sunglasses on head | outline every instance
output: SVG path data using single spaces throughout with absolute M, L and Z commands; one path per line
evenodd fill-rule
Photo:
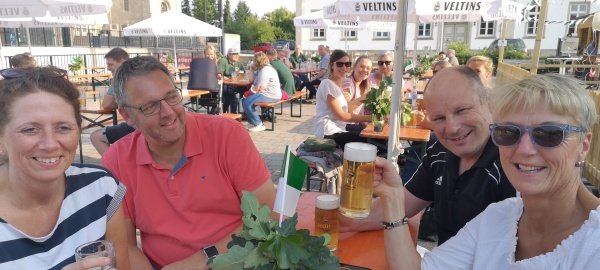
M 352 63 L 353 62 L 335 62 L 335 63 L 337 67 L 341 67 L 345 66 L 347 67 L 351 67 Z
M 383 66 L 384 64 L 387 65 L 389 65 L 393 62 L 391 61 L 379 61 L 377 62 L 379 66 Z
M 582 132 L 584 128 L 568 125 L 554 125 L 550 124 L 525 127 L 521 127 L 509 124 L 491 124 L 489 127 L 491 132 L 491 136 L 494 143 L 498 146 L 512 146 L 518 144 L 524 134 L 524 131 L 528 133 L 533 144 L 545 148 L 554 148 L 560 145 L 564 140 L 568 133 Z
M 27 76 L 27 74 L 31 73 L 29 69 L 15 68 L 7 68 L 9 69 L 4 69 L 0 70 L 0 76 L 1 76 L 5 79 L 10 79 L 19 78 Z M 53 78 L 61 78 L 66 76 L 68 71 L 56 68 L 46 67 L 44 68 L 40 68 L 40 71 L 41 69 L 43 75 Z

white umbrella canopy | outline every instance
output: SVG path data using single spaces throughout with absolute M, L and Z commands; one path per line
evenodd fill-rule
M 222 32 L 220 28 L 214 26 L 186 15 L 176 10 L 171 10 L 152 17 L 124 28 L 123 32 L 125 36 L 145 36 L 168 37 L 191 37 L 195 36 L 208 37 L 218 37 L 222 36 Z
M 171 10 L 152 17 L 124 28 L 123 32 L 125 36 L 130 36 L 173 37 L 173 42 L 175 62 L 175 67 L 177 68 L 177 58 L 175 37 L 192 37 L 196 36 L 203 37 L 222 37 L 222 30 L 219 28 L 201 21 L 175 10 Z
M 299 16 L 294 18 L 294 26 L 296 27 L 305 28 L 322 29 L 326 28 L 331 29 L 340 29 L 359 30 L 367 27 L 364 22 L 359 22 L 355 20 L 333 19 L 327 19 L 323 18 L 323 13 L 320 11 L 316 11 L 311 13 Z
M 30 28 L 59 27 L 67 27 L 79 25 L 91 25 L 108 24 L 109 22 L 107 14 L 86 15 L 66 16 L 60 16 L 54 17 L 49 15 L 49 13 L 44 17 L 0 19 L 0 27 L 11 28 L 17 28 L 21 27 Z
M 108 13 L 112 6 L 112 0 L 0 0 L 0 19 L 15 18 L 45 17 L 49 11 L 50 16 L 63 16 L 84 15 L 88 15 Z

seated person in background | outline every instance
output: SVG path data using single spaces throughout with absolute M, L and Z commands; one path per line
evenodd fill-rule
M 287 67 L 285 68 L 291 69 L 294 67 L 289 59 L 289 57 L 290 53 L 289 48 L 286 47 L 278 51 L 278 57 L 281 62 Z
M 584 185 L 581 178 L 581 167 L 590 148 L 592 126 L 596 123 L 596 109 L 593 101 L 577 80 L 556 74 L 530 76 L 494 91 L 492 99 L 494 124 L 490 126 L 492 139 L 499 149 L 500 160 L 509 180 L 520 194 L 521 198 L 510 198 L 490 205 L 444 244 L 426 253 L 422 259 L 416 251 L 407 226 L 395 225 L 385 232 L 386 259 L 392 269 L 593 269 L 600 265 L 600 201 Z M 407 217 L 407 195 L 392 165 L 382 159 L 377 159 L 374 193 L 380 196 L 383 207 L 383 221 L 388 222 L 401 221 Z
M 29 54 L 17 54 L 10 58 L 10 63 L 13 68 L 32 68 L 36 66 L 36 62 L 34 58 Z
M 275 193 L 269 170 L 254 145 L 248 133 L 239 122 L 225 117 L 185 112 L 180 94 L 167 68 L 153 57 L 135 57 L 124 62 L 115 75 L 115 94 L 121 115 L 132 126 L 138 126 L 138 131 L 114 143 L 103 156 L 102 164 L 129 188 L 125 196 L 124 211 L 131 264 L 139 269 L 165 268 L 182 269 L 206 269 L 207 255 L 217 251 L 222 253 L 227 250 L 226 244 L 231 240 L 231 234 L 237 233 L 242 227 L 240 203 L 243 190 L 251 191 L 261 203 L 267 204 L 272 209 Z M 143 252 L 137 246 L 135 229 L 139 229 Z
M 276 102 L 281 100 L 282 92 L 277 71 L 271 66 L 268 57 L 263 52 L 259 52 L 254 55 L 253 62 L 251 69 L 248 75 L 249 79 L 254 81 L 250 91 L 255 93 L 247 97 L 242 100 L 242 105 L 248 121 L 249 122 L 248 131 L 253 132 L 264 131 L 266 128 L 262 122 L 255 108 L 254 103 L 261 102 Z M 253 75 L 255 69 L 257 71 L 256 75 Z
M 75 263 L 74 251 L 77 247 L 91 241 L 110 240 L 115 244 L 118 269 L 130 269 L 125 224 L 121 203 L 127 188 L 117 181 L 110 172 L 98 166 L 72 163 L 77 152 L 82 120 L 80 113 L 79 92 L 71 82 L 64 78 L 67 71 L 49 68 L 16 69 L 18 76 L 8 77 L 0 82 L 0 269 L 86 269 L 108 265 L 110 261 L 107 257 L 89 258 Z
M 317 74 L 313 76 L 311 80 L 302 84 L 299 88 L 301 91 L 305 86 L 309 92 L 308 100 L 315 98 L 317 91 L 314 85 L 319 85 L 324 80 L 328 78 L 328 70 L 330 66 L 329 64 L 330 60 L 330 55 L 327 53 L 324 45 L 319 45 L 318 48 L 319 55 L 321 56 L 321 60 L 319 64 L 318 70 L 319 70 Z
M 245 71 L 243 64 L 239 60 L 239 52 L 233 47 L 228 50 L 227 57 L 223 57 L 218 61 L 217 68 L 218 73 L 221 74 L 224 81 L 228 81 L 232 79 L 232 75 L 240 71 Z M 238 87 L 228 86 L 224 85 L 223 90 L 222 96 L 223 102 L 223 112 L 237 114 L 238 110 L 238 106 L 239 100 L 236 94 L 245 92 L 247 89 L 242 87 Z
M 218 64 L 218 57 L 216 53 L 216 49 L 211 45 L 207 45 L 204 50 L 204 54 L 205 58 L 208 58 L 214 61 L 217 66 Z M 220 72 L 218 75 L 218 79 L 220 80 L 222 79 L 222 75 Z
M 456 53 L 454 49 L 448 49 L 447 52 L 447 60 L 453 67 L 456 66 L 460 65 L 460 64 L 456 56 L 455 55 Z
M 300 69 L 301 67 L 301 63 L 305 62 L 306 64 L 309 59 L 303 53 L 302 48 L 300 44 L 296 44 L 295 52 L 289 57 L 293 69 Z M 305 74 L 293 74 L 295 82 L 295 86 L 297 91 L 302 91 L 302 87 L 301 89 L 300 86 L 302 83 L 308 82 L 308 76 Z
M 466 66 L 444 68 L 430 80 L 424 93 L 428 116 L 438 141 L 428 148 L 420 166 L 407 182 L 401 198 L 407 216 L 412 217 L 433 203 L 437 223 L 438 243 L 442 244 L 455 234 L 471 220 L 493 203 L 515 196 L 516 192 L 502 170 L 497 146 L 494 145 L 490 137 L 491 112 L 489 108 L 489 90 L 484 86 L 476 73 Z M 383 200 L 374 200 L 370 216 L 361 220 L 342 218 L 340 220 L 342 231 L 347 230 L 359 231 L 380 229 L 383 218 L 381 204 Z M 448 95 L 449 85 L 453 87 L 452 95 Z M 395 220 L 384 219 L 390 222 Z
M 377 88 L 383 79 L 383 76 L 393 77 L 393 61 L 394 55 L 393 51 L 386 51 L 379 54 L 377 58 L 379 60 L 377 61 L 378 67 L 378 71 L 369 75 L 368 82 L 377 86 Z
M 481 56 L 473 56 L 466 61 L 466 66 L 472 69 L 477 72 L 485 86 L 491 88 L 492 86 L 492 78 L 493 68 L 494 68 L 492 59 L 485 56 Z
M 107 126 L 100 129 L 96 130 L 90 134 L 90 140 L 95 149 L 102 155 L 108 148 L 112 144 L 123 137 L 135 131 L 135 127 L 130 126 L 126 123 L 123 122 L 116 126 Z M 121 48 L 112 48 L 105 56 L 107 68 L 113 76 L 122 63 L 130 58 L 127 52 Z M 117 104 L 115 100 L 113 86 L 111 85 L 104 96 L 102 106 L 106 109 L 117 109 Z
M 271 67 L 275 69 L 277 73 L 280 85 L 280 89 L 287 93 L 289 97 L 293 96 L 296 92 L 294 84 L 294 78 L 290 70 L 285 65 L 281 60 L 277 59 L 278 53 L 274 48 L 270 48 L 272 49 L 267 50 L 266 55 L 270 63 Z
M 346 124 L 349 122 L 370 122 L 372 117 L 369 115 L 357 115 L 349 111 L 347 101 L 342 91 L 342 82 L 351 66 L 352 63 L 347 53 L 341 50 L 334 50 L 331 56 L 331 60 L 328 67 L 330 75 L 328 79 L 323 80 L 320 85 L 317 95 L 316 112 L 316 123 L 314 135 L 318 138 L 329 138 L 335 140 L 336 144 L 343 149 L 346 143 L 351 142 L 366 142 L 368 138 L 360 137 L 360 131 L 346 131 Z
M 342 82 L 342 90 L 348 104 L 348 111 L 349 111 L 356 115 L 364 115 L 364 104 L 360 102 L 365 99 L 365 95 L 371 90 L 371 87 L 377 87 L 373 79 L 369 82 L 368 78 L 373 78 L 370 77 L 372 65 L 372 61 L 368 57 L 363 55 L 356 60 L 350 77 L 344 78 Z M 360 122 L 356 123 L 350 123 L 346 124 L 346 131 L 362 131 L 368 124 L 368 122 Z

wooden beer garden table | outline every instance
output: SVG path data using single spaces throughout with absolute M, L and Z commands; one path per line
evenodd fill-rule
M 290 70 L 292 74 L 308 74 L 309 81 L 311 78 L 312 80 L 312 75 L 314 72 L 318 72 L 318 69 L 316 68 L 312 68 L 314 69 L 292 69 Z
M 354 232 L 348 232 L 340 233 L 337 250 L 334 252 L 340 259 L 340 263 L 369 268 L 373 270 L 378 270 L 389 269 L 385 256 L 384 243 L 384 231 L 382 224 L 382 229 L 376 231 Z M 315 198 L 326 193 L 312 192 L 306 192 L 301 195 L 297 206 L 298 220 L 297 229 L 309 229 L 312 235 L 314 231 Z M 419 226 L 420 214 L 409 219 L 409 229 L 414 242 L 416 243 L 416 238 Z
M 420 157 L 424 156 L 427 148 L 426 142 L 428 142 L 430 138 L 430 129 L 412 128 L 401 126 L 399 129 L 399 139 L 408 141 L 414 143 L 409 147 L 403 149 L 408 150 L 416 150 L 420 151 L 419 154 Z M 387 140 L 389 137 L 389 125 L 385 124 L 382 133 L 375 133 L 373 128 L 373 124 L 371 122 L 360 134 L 361 137 L 365 137 L 368 139 L 368 143 L 370 143 L 387 150 L 387 144 L 383 145 L 372 139 L 380 139 Z M 420 160 L 414 160 L 414 158 L 403 154 L 399 155 L 403 157 L 420 164 Z
M 118 121 L 117 109 L 105 109 L 100 107 L 100 102 L 93 102 L 92 104 L 86 103 L 86 106 L 82 106 L 80 110 L 81 116 L 87 123 L 83 123 L 84 125 L 81 129 L 86 129 L 91 128 L 96 126 L 103 127 L 108 124 L 112 121 L 112 125 L 117 125 Z M 82 142 L 80 136 L 80 144 L 79 148 L 80 156 L 80 162 L 83 163 L 83 159 Z M 92 117 L 89 117 L 83 114 L 94 114 L 96 118 Z
M 193 108 L 189 107 L 186 108 L 190 109 L 195 112 L 198 112 L 198 102 L 199 104 L 198 97 L 201 97 L 199 96 L 210 94 L 210 91 L 204 90 L 182 90 L 181 95 L 182 93 L 182 98 L 190 98 L 190 99 L 195 97 L 196 99 L 196 101 Z M 183 105 L 185 106 L 190 103 L 187 103 Z

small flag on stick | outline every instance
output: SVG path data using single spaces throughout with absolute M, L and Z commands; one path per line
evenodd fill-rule
M 296 211 L 296 208 L 308 167 L 308 164 L 290 152 L 290 145 L 287 145 L 284 157 L 284 161 L 282 167 L 282 177 L 280 177 L 274 205 L 274 211 L 280 213 L 279 224 L 283 219 L 283 215 L 288 216 L 293 216 Z

